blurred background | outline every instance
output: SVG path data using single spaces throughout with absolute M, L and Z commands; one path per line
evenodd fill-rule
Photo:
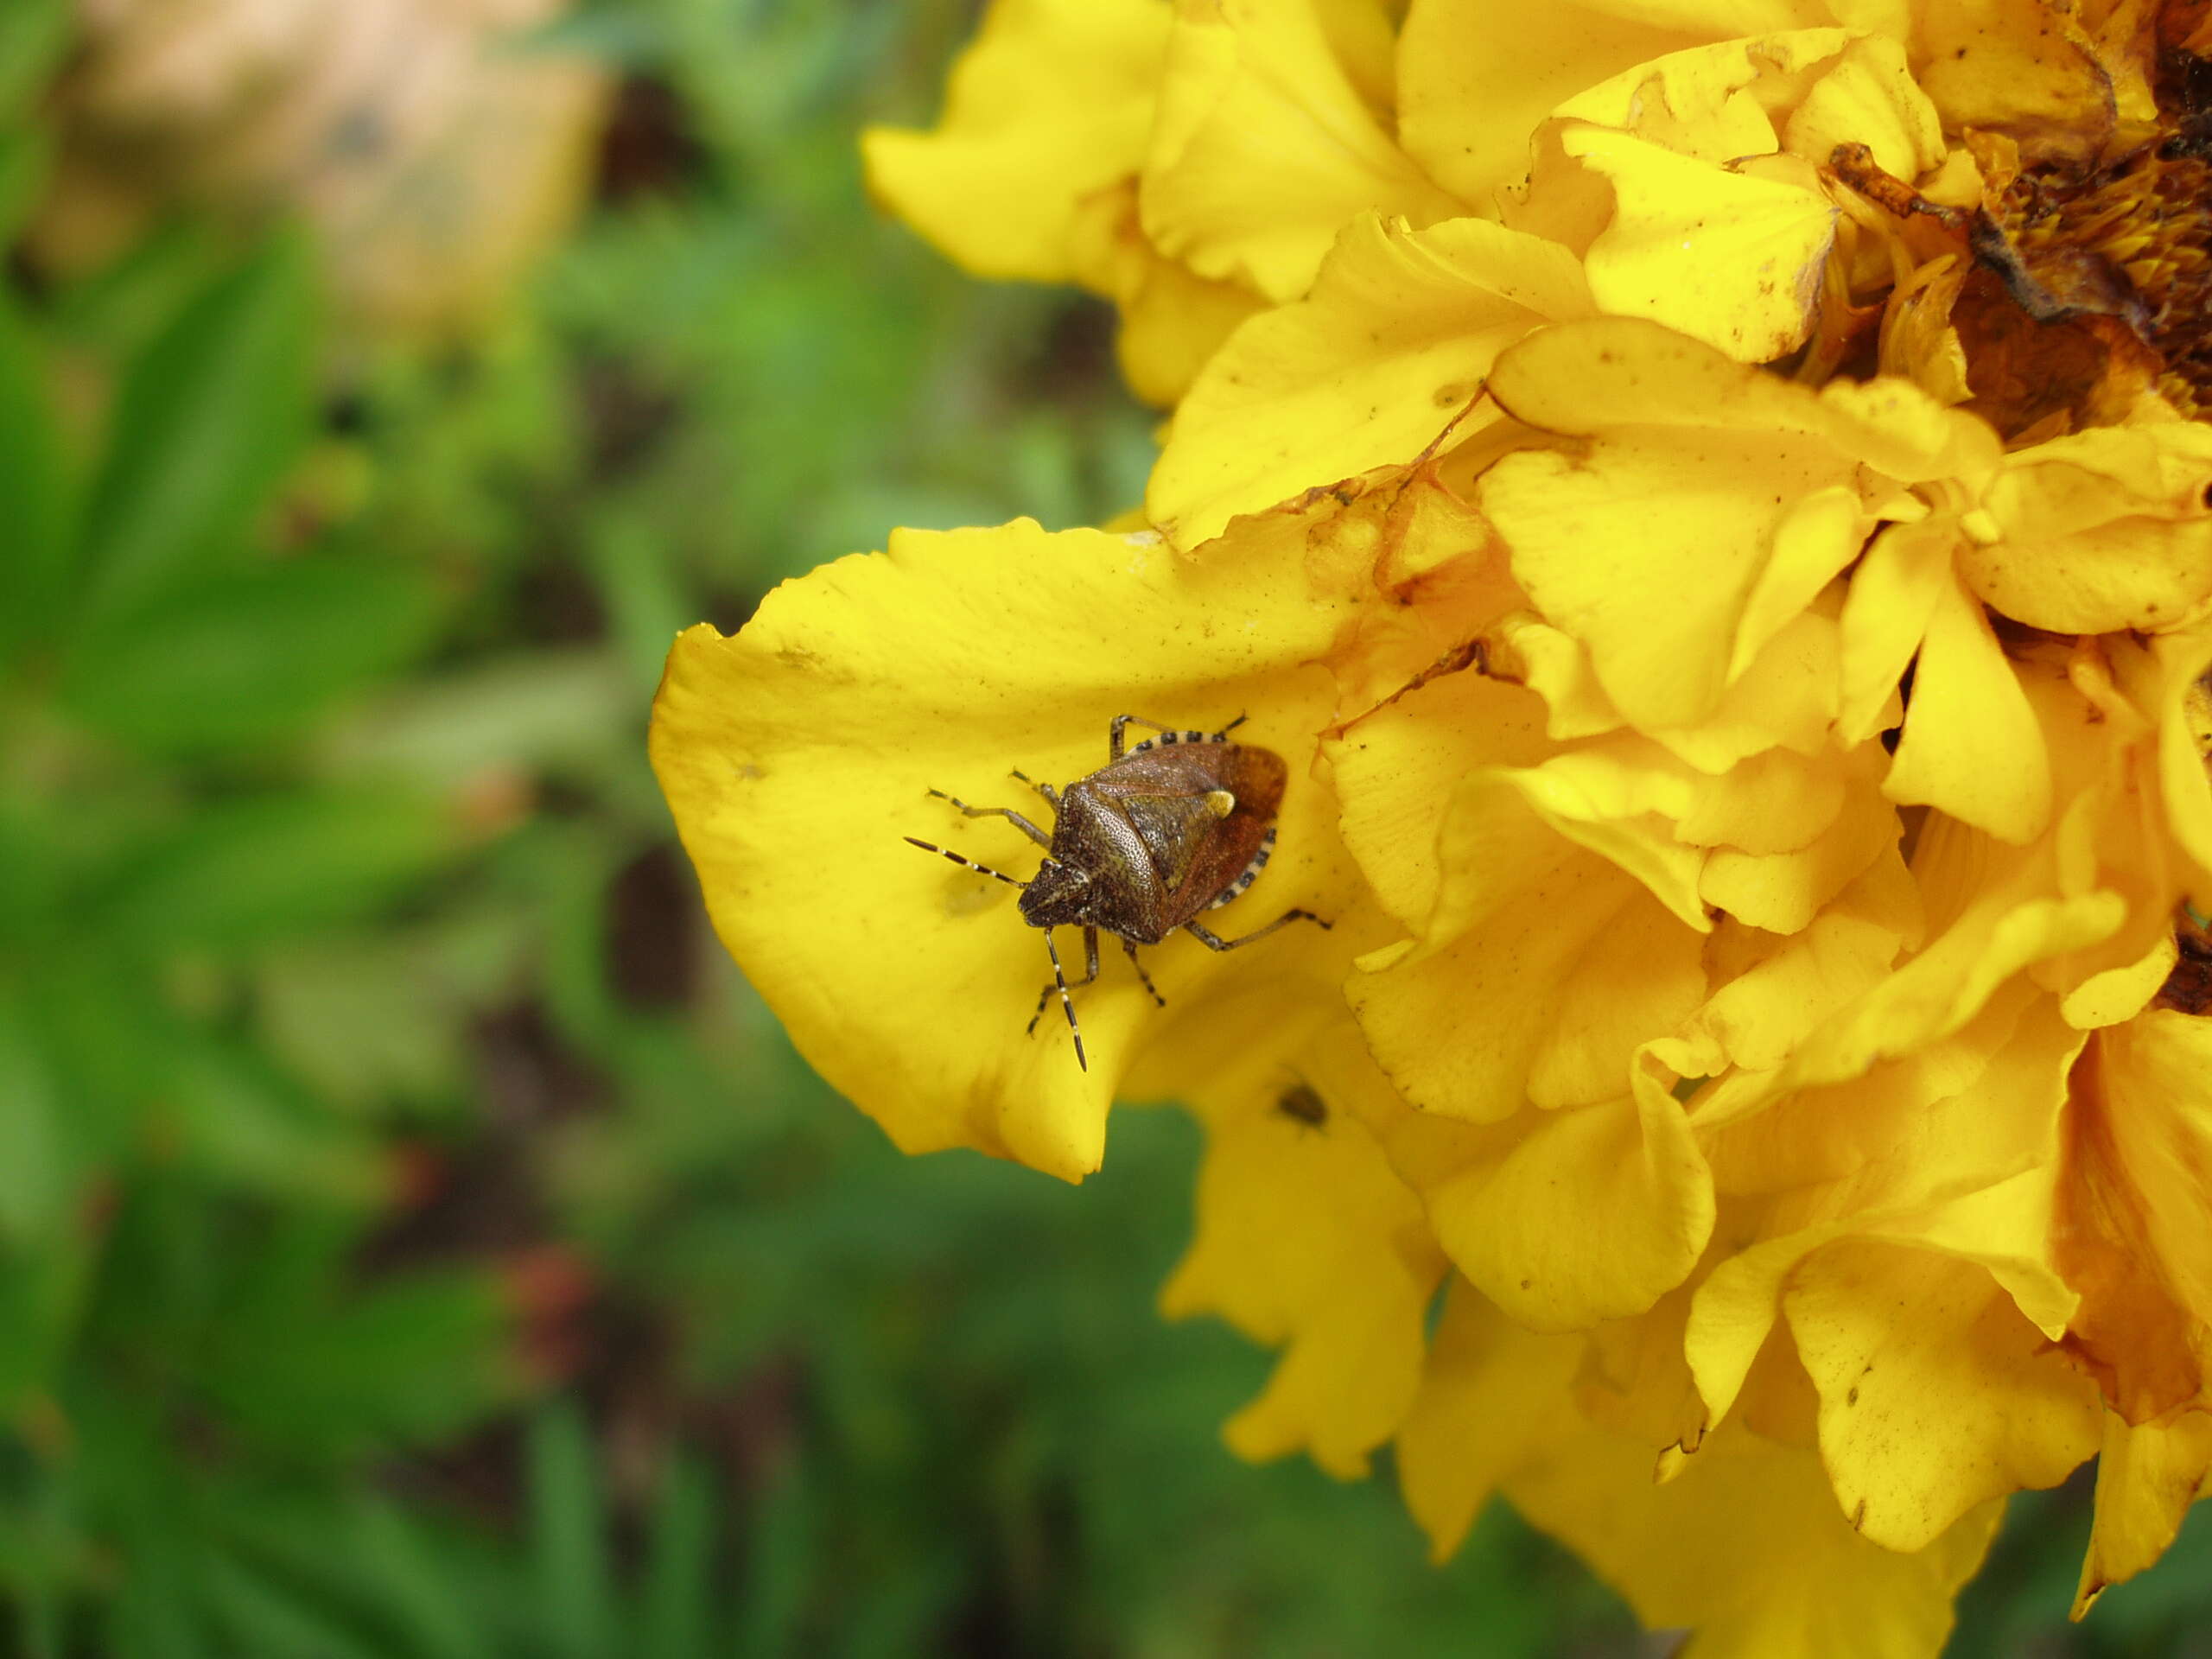
M 1497 1508 L 1452 1563 L 1433 1569 L 1389 1480 L 1342 1486 L 1300 1463 L 1253 1470 L 1218 1447 L 1217 1423 L 1261 1385 L 1269 1359 L 1217 1325 L 1160 1324 L 1152 1296 L 1187 1238 L 1197 1135 L 1179 1113 L 1123 1113 L 1106 1172 L 1081 1191 L 964 1154 L 907 1161 L 810 1076 L 715 944 L 643 756 L 645 712 L 671 633 L 701 617 L 733 631 L 774 582 L 906 524 L 1099 521 L 1138 499 L 1154 419 L 1118 390 L 1103 308 L 1074 296 L 974 283 L 868 207 L 854 142 L 864 122 L 928 123 L 971 0 L 0 0 L 0 1655 L 162 1659 L 721 1659 L 726 1656 L 1621 1655 L 1662 1652 L 1578 1567 Z M 1963 1611 L 1958 1655 L 2212 1655 L 2212 1528 L 2201 1515 L 2157 1575 L 2107 1596 L 2087 1631 L 2063 1623 L 2088 1511 L 2081 1482 L 2023 1502 Z

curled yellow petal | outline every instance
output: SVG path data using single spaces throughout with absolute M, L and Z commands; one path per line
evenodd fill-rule
M 1063 282 L 1074 275 L 1071 235 L 1083 199 L 1135 173 L 1143 156 L 1167 44 L 1172 12 L 1160 0 L 996 0 L 977 39 L 952 71 L 944 118 L 931 132 L 873 128 L 862 138 L 872 189 L 950 256 L 979 276 Z
M 995 530 L 895 536 L 889 553 L 840 560 L 777 590 L 734 639 L 701 625 L 679 637 L 655 707 L 652 756 L 719 932 L 808 1059 L 909 1150 L 969 1145 L 1075 1179 L 1099 1165 L 1112 1084 L 1156 1014 L 1123 963 L 1081 999 L 1092 1068 L 1078 1071 L 1063 1027 L 1021 1033 L 1051 968 L 1007 886 L 917 851 L 904 838 L 916 835 L 1023 878 L 1035 870 L 1038 849 L 1004 819 L 967 820 L 929 790 L 1037 814 L 1045 805 L 1007 770 L 1065 784 L 1105 764 L 1107 721 L 1122 712 L 1208 728 L 1249 712 L 1242 738 L 1296 757 L 1329 719 L 1327 677 L 1310 667 L 1340 626 L 1340 606 L 1310 594 L 1297 543 L 1241 561 L 1231 581 L 1180 562 L 1156 537 L 1045 531 L 1026 521 Z M 1264 881 L 1220 923 L 1237 933 L 1293 905 L 1339 911 L 1354 891 L 1325 790 L 1294 772 L 1278 820 L 1280 842 Z M 1239 963 L 1179 937 L 1148 954 L 1152 974 L 1172 1008 Z M 1304 926 L 1267 941 L 1269 966 L 1306 960 L 1325 983 L 1351 946 Z
M 1365 212 L 1398 215 L 1422 226 L 1464 210 L 1427 179 L 1394 143 L 1363 99 L 1314 0 L 1179 0 L 1144 169 L 1141 206 L 1145 230 L 1156 246 L 1205 277 L 1238 282 L 1279 302 L 1305 292 L 1338 228 Z
M 1283 1058 L 1284 1014 L 1279 1001 L 1246 999 L 1248 1020 L 1235 1035 L 1238 1063 L 1191 1096 L 1208 1136 L 1197 1195 L 1198 1231 L 1190 1250 L 1160 1294 L 1162 1311 L 1171 1318 L 1216 1312 L 1257 1341 L 1285 1347 L 1264 1393 L 1230 1419 L 1224 1434 L 1239 1454 L 1262 1459 L 1306 1448 L 1325 1471 L 1346 1478 L 1366 1473 L 1368 1452 L 1395 1432 L 1421 1377 L 1427 1307 L 1446 1263 L 1422 1224 L 1420 1201 L 1396 1177 L 1360 1116 L 1332 1094 L 1321 1069 L 1300 1064 L 1304 1043 Z
M 1795 1273 L 1783 1303 L 1801 1357 L 1820 1395 L 1819 1444 L 1839 1502 L 1858 1531 L 1889 1549 L 1923 1549 L 1972 1509 L 2015 1491 L 2053 1487 L 2095 1452 L 2101 1414 L 2094 1384 L 2074 1369 L 1979 1264 L 1936 1253 L 1864 1241 L 1837 1243 L 1815 1255 Z
M 1463 435 L 1497 353 L 1541 323 L 1587 314 L 1591 307 L 1579 263 L 1560 245 L 1476 219 L 1453 219 L 1421 231 L 1364 215 L 1344 230 L 1306 299 L 1252 318 L 1215 357 L 1180 407 L 1147 493 L 1151 519 L 1184 547 L 1217 536 L 1234 515 L 1257 511 L 1381 465 L 1410 462 L 1450 429 Z

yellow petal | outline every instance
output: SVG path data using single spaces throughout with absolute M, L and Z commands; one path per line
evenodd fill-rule
M 1524 179 L 1529 164 L 1529 136 L 1546 114 L 1573 95 L 1667 53 L 1726 35 L 1758 33 L 1757 26 L 1738 29 L 1717 21 L 1707 33 L 1688 22 L 1648 16 L 1649 7 L 1565 0 L 1506 14 L 1489 0 L 1421 0 L 1410 10 L 1400 37 L 1398 72 L 1400 142 L 1433 179 L 1467 202 L 1487 211 L 1498 190 Z
M 1939 163 L 1946 153 L 1940 111 L 1914 79 L 1902 41 L 1876 35 L 1851 40 L 1839 61 L 1819 77 L 1787 121 L 1783 137 L 1785 149 L 1817 164 L 1826 164 L 1838 144 L 1854 143 L 1867 145 L 1875 165 L 1893 177 L 1912 181 Z
M 1623 133 L 1575 123 L 1559 134 L 1563 153 L 1611 185 L 1615 206 L 1611 219 L 1584 256 L 1591 296 L 1599 311 L 1662 323 L 1749 364 L 1768 361 L 1801 346 L 1810 334 L 1837 215 L 1835 207 L 1816 190 L 1729 171 Z
M 1545 1460 L 1506 1478 L 1505 1492 L 1532 1522 L 1568 1545 L 1626 1597 L 1647 1628 L 1691 1627 L 1699 1659 L 1935 1659 L 1952 1624 L 1951 1598 L 1978 1567 L 1995 1531 L 2002 1507 L 1994 1503 L 1967 1517 L 1926 1549 L 1911 1554 L 1885 1550 L 1855 1534 L 1838 1509 L 1815 1456 L 1734 1432 L 1714 1436 L 1672 1482 L 1654 1484 L 1650 1450 L 1638 1442 L 1593 1431 L 1567 1443 Z
M 1853 575 L 1841 620 L 1841 704 L 1838 720 L 1840 737 L 1850 743 L 1864 742 L 1891 719 L 1898 682 L 1925 637 L 1929 621 L 1950 581 L 1952 553 L 1958 539 L 1955 525 L 1946 520 L 1889 525 L 1876 537 Z
M 1975 1507 L 2017 1491 L 2055 1486 L 2096 1451 L 2101 1413 L 2095 1386 L 2071 1366 L 1978 1263 L 1874 1242 L 1844 1242 L 1817 1253 L 1796 1272 L 1783 1302 L 1801 1358 L 1820 1395 L 1819 1444 L 1840 1504 L 1859 1533 L 1891 1550 L 1922 1549 Z
M 1798 513 L 1797 503 L 1853 477 L 1852 461 L 1815 434 L 1834 419 L 1809 393 L 1739 365 L 1686 337 L 1623 318 L 1548 327 L 1502 355 L 1491 378 L 1491 394 L 1520 419 L 1566 435 L 1598 435 L 1580 454 L 1530 450 L 1506 456 L 1483 478 L 1478 503 L 1511 547 L 1514 572 L 1549 619 L 1589 647 L 1601 683 L 1624 715 L 1644 730 L 1692 726 L 1711 713 L 1726 685 L 1789 617 L 1779 604 L 1757 603 L 1779 548 L 1787 555 L 1789 591 L 1810 593 L 1855 556 L 1867 527 L 1862 514 Z
M 2114 84 L 2112 68 L 2100 60 L 2073 19 L 2050 12 L 2039 0 L 1916 0 L 1914 48 L 1922 84 L 1953 127 L 1994 130 L 2032 138 L 2040 154 L 2090 153 L 2111 130 Z
M 779 588 L 734 639 L 702 625 L 679 637 L 655 709 L 652 756 L 721 937 L 808 1059 L 909 1150 L 969 1145 L 1073 1179 L 1098 1166 L 1112 1084 L 1154 1014 L 1123 963 L 1081 999 L 1092 1068 L 1078 1071 L 1063 1028 L 1021 1033 L 1050 968 L 1007 887 L 905 845 L 915 835 L 1027 877 L 1039 850 L 1003 819 L 965 820 L 927 789 L 1043 816 L 1043 806 L 1007 770 L 1064 783 L 1104 764 L 1109 717 L 1124 712 L 1209 729 L 1249 710 L 1241 737 L 1292 760 L 1274 858 L 1263 881 L 1217 925 L 1235 934 L 1300 903 L 1329 913 L 1357 889 L 1333 832 L 1333 802 L 1305 775 L 1305 760 L 1333 701 L 1324 674 L 1299 665 L 1322 652 L 1341 623 L 1341 607 L 1309 594 L 1298 539 L 1239 561 L 1229 575 L 1184 564 L 1155 536 L 1048 535 L 1026 520 L 998 530 L 897 535 L 888 555 L 854 556 Z M 1351 945 L 1301 925 L 1246 952 L 1219 956 L 1179 937 L 1148 954 L 1149 967 L 1171 1007 L 1241 969 L 1302 963 L 1325 981 Z
M 1464 211 L 1407 161 L 1370 110 L 1337 52 L 1314 0 L 1180 0 L 1141 188 L 1143 224 L 1153 243 L 1206 278 L 1237 282 L 1278 302 L 1296 298 L 1306 289 L 1338 229 L 1364 212 L 1402 216 L 1421 226 Z
M 1491 1122 L 1513 1115 L 1533 1093 L 1549 1104 L 1594 1103 L 1621 1093 L 1630 1058 L 1639 1043 L 1669 1029 L 1694 1007 L 1704 992 L 1698 931 L 1684 925 L 1631 876 L 1566 837 L 1530 798 L 1528 772 L 1476 778 L 1460 791 L 1441 834 L 1442 885 L 1422 949 L 1376 953 L 1347 989 L 1376 1058 L 1412 1105 L 1471 1122 Z
M 1860 1076 L 1878 1060 L 1901 1056 L 1964 1029 L 2011 976 L 2032 964 L 2101 942 L 2124 921 L 2125 905 L 2117 894 L 2098 889 L 2066 899 L 2053 898 L 2048 849 L 2035 857 L 2016 855 L 1953 822 L 1930 817 L 1916 853 L 1915 869 L 1924 889 L 1958 906 L 1928 946 L 1802 1042 L 1789 1067 L 1793 1086 L 1837 1082 Z
M 2068 633 L 2168 630 L 2191 621 L 2212 596 L 2212 431 L 2187 422 L 2164 427 L 2100 429 L 2048 442 L 2008 456 L 2005 470 L 1991 486 L 1984 503 L 2003 531 L 2001 539 L 1964 543 L 1959 552 L 1960 570 L 1979 596 L 2000 613 L 2037 627 Z
M 2133 1427 L 2117 1414 L 2106 1414 L 2091 1533 L 2072 1616 L 2081 1619 L 2105 1590 L 2156 1564 L 2177 1535 L 2189 1506 L 2200 1497 L 2212 1496 L 2212 1412 L 2196 1408 L 2164 1421 Z
M 1208 359 L 1262 303 L 1247 289 L 1231 283 L 1208 281 L 1159 252 L 1144 235 L 1138 218 L 1136 182 L 1134 175 L 1083 200 L 1069 232 L 1072 279 L 1113 299 L 1121 313 L 1116 351 L 1122 372 L 1137 396 L 1157 405 L 1172 406 L 1183 396 Z
M 1794 933 L 1809 925 L 1825 906 L 1897 842 L 1901 831 L 1894 810 L 1867 784 L 1851 786 L 1833 822 L 1804 848 L 1763 854 L 1726 847 L 1714 849 L 1700 874 L 1700 896 L 1707 903 L 1752 926 L 1776 932 Z M 1840 757 L 1832 766 L 1836 773 L 1845 770 Z
M 1441 878 L 1439 841 L 1453 791 L 1471 767 L 1483 765 L 1523 766 L 1541 760 L 1552 748 L 1543 732 L 1543 710 L 1534 693 L 1483 674 L 1464 672 L 1440 677 L 1359 721 L 1325 747 L 1342 801 L 1342 834 L 1380 902 L 1410 931 L 1421 926 L 1432 910 Z
M 1588 294 L 1577 261 L 1560 245 L 1478 219 L 1456 218 L 1420 232 L 1365 215 L 1344 228 L 1306 299 L 1259 315 L 1243 327 L 1205 370 L 1180 408 L 1147 491 L 1151 519 L 1185 548 L 1211 539 L 1236 514 L 1255 512 L 1382 465 L 1411 461 L 1455 425 L 1461 437 L 1495 410 L 1471 412 L 1497 352 L 1542 322 L 1588 314 Z
M 1535 1334 L 1508 1319 L 1461 1281 L 1452 1286 L 1425 1365 L 1418 1394 L 1396 1441 L 1395 1456 L 1407 1507 L 1430 1538 L 1432 1558 L 1440 1565 L 1455 1551 L 1489 1498 L 1509 1472 L 1542 1455 L 1555 1441 L 1581 1433 L 1567 1391 L 1586 1344 L 1580 1337 Z
M 2206 1068 L 2212 1061 L 2212 1021 L 2156 1007 L 2133 1021 L 2100 1032 L 2075 1078 L 2056 1249 L 2069 1281 L 2084 1298 L 2067 1341 L 2078 1357 L 2097 1374 L 2114 1409 L 2133 1423 L 2146 1422 L 2203 1396 L 2212 1369 L 2212 1263 L 2202 1243 L 2212 1231 L 2212 1192 L 2204 1174 L 2212 1166 L 2212 1094 Z
M 1684 1347 L 1713 1421 L 1726 1416 L 1779 1311 L 1779 1295 L 1804 1263 L 1842 1239 L 1880 1241 L 1943 1254 L 1980 1265 L 2046 1339 L 2062 1333 L 2080 1300 L 2044 1257 L 2052 1215 L 2050 1128 L 2080 1035 L 2068 1032 L 2046 1007 L 2010 1033 L 2001 1009 L 1992 1009 L 1974 1030 L 1850 1086 L 1804 1092 L 1768 1115 L 1713 1134 L 1698 1113 L 1693 1116 L 1723 1192 L 1773 1194 L 1760 1206 L 1735 1205 L 1726 1224 L 1738 1248 L 1695 1290 Z
M 2005 841 L 2023 844 L 2041 832 L 2049 822 L 2052 802 L 2050 760 L 2036 714 L 1980 604 L 1956 578 L 1939 584 L 1919 652 L 1904 728 L 1885 791 L 1900 804 L 1925 804 Z
M 1306 1448 L 1325 1471 L 1346 1478 L 1365 1474 L 1368 1452 L 1395 1432 L 1421 1380 L 1427 1304 L 1444 1271 L 1444 1258 L 1423 1224 L 1419 1199 L 1398 1180 L 1360 1116 L 1329 1094 L 1326 1077 L 1283 1059 L 1285 1011 L 1276 999 L 1247 999 L 1249 1028 L 1237 1032 L 1240 1064 L 1192 1096 L 1208 1135 L 1197 1196 L 1198 1231 L 1190 1250 L 1160 1294 L 1168 1318 L 1217 1313 L 1257 1341 L 1285 1348 L 1264 1393 L 1230 1420 L 1224 1432 L 1234 1451 L 1257 1460 Z
M 1172 13 L 1160 0 L 995 0 L 982 32 L 953 69 L 944 117 L 932 132 L 873 128 L 861 139 L 872 190 L 957 262 L 980 276 L 1062 282 L 1074 275 L 1070 238 L 1082 199 L 1135 173 L 1142 159 L 1166 54 Z
M 1682 1109 L 1648 1067 L 1637 1067 L 1633 1097 L 1532 1115 L 1528 1128 L 1502 1156 L 1484 1159 L 1427 1190 L 1428 1212 L 1438 1241 L 1463 1274 L 1511 1319 L 1535 1330 L 1567 1331 L 1642 1313 L 1687 1277 L 1709 1237 L 1714 1213 L 1710 1177 Z

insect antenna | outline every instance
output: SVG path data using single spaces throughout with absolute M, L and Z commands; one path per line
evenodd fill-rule
M 1071 1031 L 1080 1069 L 1087 1071 L 1087 1061 L 1078 1025 L 1062 967 L 1050 928 L 1043 930 L 1046 942 L 1053 969 L 1055 982 Z
M 903 837 L 907 842 L 925 851 L 936 854 L 968 869 L 990 876 L 1000 881 L 1019 887 L 1026 887 L 1028 883 L 975 861 L 946 849 L 911 836 Z

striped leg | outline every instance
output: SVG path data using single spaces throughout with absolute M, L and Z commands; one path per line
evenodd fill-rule
M 1052 784 L 1036 782 L 1018 768 L 1011 771 L 1009 774 L 1012 778 L 1034 789 L 1054 810 L 1057 816 L 1060 804 L 1059 791 Z
M 944 848 L 910 836 L 903 837 L 907 842 L 925 851 L 936 854 L 968 869 L 990 876 L 1004 883 L 1019 887 L 1026 887 L 1028 883 L 971 860 Z
M 1008 808 L 984 808 L 973 806 L 942 791 L 931 789 L 927 791 L 930 796 L 945 800 L 967 817 L 973 818 L 993 816 L 1003 817 L 1019 828 L 1033 841 L 1047 848 L 1051 847 L 1051 837 L 1028 819 Z
M 1214 734 L 1175 728 L 1143 717 L 1125 714 L 1113 717 L 1109 732 L 1109 763 L 1124 756 L 1124 729 L 1131 723 L 1149 728 L 1161 734 L 1157 738 L 1147 738 L 1135 744 L 1128 752 L 1140 753 L 1157 746 L 1167 746 L 1181 743 L 1226 741 L 1228 733 L 1244 723 L 1248 716 L 1242 713 Z
M 1165 999 L 1158 992 L 1143 964 L 1137 956 L 1137 948 L 1134 942 L 1125 938 L 1122 941 L 1125 950 L 1142 984 L 1157 1006 L 1165 1007 Z
M 1332 923 L 1305 909 L 1293 909 L 1274 921 L 1250 933 L 1226 941 L 1194 922 L 1185 923 L 1183 927 L 1211 949 L 1218 951 L 1226 951 L 1253 943 L 1297 920 L 1309 920 L 1326 930 L 1332 928 Z

